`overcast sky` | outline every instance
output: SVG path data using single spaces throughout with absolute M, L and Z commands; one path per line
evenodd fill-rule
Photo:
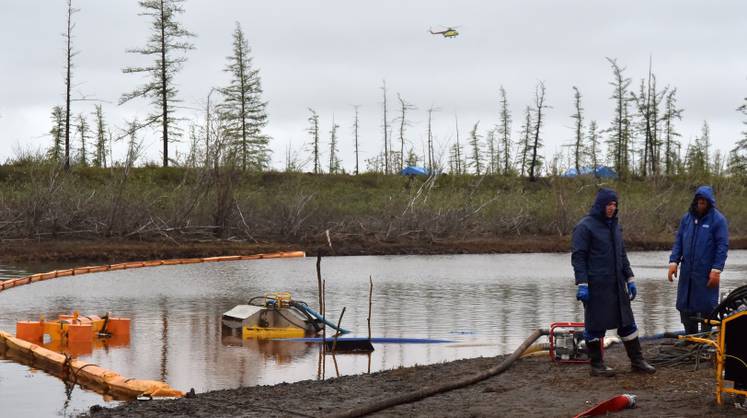
M 548 158 L 572 137 L 572 85 L 581 89 L 587 120 L 593 119 L 606 129 L 612 116 L 611 71 L 605 57 L 616 58 L 636 86 L 646 74 L 650 55 L 659 86 L 670 85 L 678 88 L 680 105 L 685 109 L 679 128 L 685 143 L 697 136 L 704 121 L 710 123 L 714 145 L 727 151 L 741 135 L 743 116 L 735 110 L 747 94 L 747 1 L 630 0 L 626 1 L 515 0 L 511 1 L 380 0 L 374 1 L 305 0 L 301 1 L 189 0 L 180 19 L 186 29 L 196 33 L 195 46 L 177 79 L 184 107 L 203 108 L 209 90 L 227 84 L 226 57 L 231 51 L 231 35 L 237 21 L 241 23 L 252 49 L 255 67 L 259 68 L 270 117 L 266 132 L 272 136 L 273 166 L 282 167 L 288 144 L 303 156 L 309 106 L 320 114 L 326 144 L 333 117 L 340 126 L 342 163 L 349 171 L 354 166 L 351 135 L 354 105 L 361 105 L 361 160 L 382 150 L 381 83 L 385 78 L 392 107 L 398 94 L 418 108 L 411 112 L 408 138 L 417 151 L 423 150 L 428 107 L 440 108 L 434 115 L 435 136 L 442 149 L 455 138 L 454 119 L 458 115 L 462 139 L 478 120 L 482 135 L 497 123 L 499 86 L 505 86 L 514 116 L 514 133 L 517 137 L 522 111 L 532 100 L 536 83 L 542 79 L 547 87 L 548 116 L 544 136 Z M 50 108 L 64 103 L 64 39 L 66 2 L 62 0 L 0 0 L 0 83 L 0 161 L 22 151 L 49 147 Z M 117 107 L 118 97 L 143 82 L 142 76 L 122 74 L 121 68 L 146 62 L 124 50 L 145 45 L 150 23 L 133 0 L 73 0 L 76 13 L 74 96 L 101 100 L 110 126 L 120 129 L 127 118 L 143 118 L 152 110 L 142 98 Z M 161 161 L 158 131 L 145 133 L 147 160 Z M 452 40 L 428 34 L 428 28 L 459 26 L 460 35 Z M 94 102 L 74 102 L 73 113 L 91 114 Z M 183 109 L 180 116 L 195 119 L 204 118 L 198 110 Z M 175 147 L 185 153 L 186 143 Z

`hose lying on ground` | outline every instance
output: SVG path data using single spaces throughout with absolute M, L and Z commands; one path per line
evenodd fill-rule
M 714 352 L 705 344 L 692 344 L 681 346 L 674 345 L 666 346 L 661 346 L 658 353 L 650 358 L 650 362 L 657 367 L 673 367 L 687 365 L 693 365 L 694 370 L 698 370 L 701 363 L 707 364 L 714 359 Z
M 538 329 L 533 332 L 512 354 L 507 357 L 499 364 L 487 370 L 460 380 L 439 385 L 431 386 L 412 392 L 394 396 L 390 398 L 374 402 L 370 404 L 344 411 L 338 414 L 333 414 L 332 417 L 337 418 L 346 418 L 359 417 L 399 405 L 417 401 L 435 395 L 471 385 L 497 375 L 508 369 L 527 349 L 532 344 L 540 337 L 544 335 L 548 335 L 548 330 L 542 329 Z

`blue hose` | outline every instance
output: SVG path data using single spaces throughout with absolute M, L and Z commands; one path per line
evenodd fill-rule
M 681 335 L 685 335 L 684 329 L 683 331 L 669 332 L 665 332 L 657 334 L 645 336 L 643 336 L 639 338 L 641 341 L 654 340 L 665 338 L 676 338 Z
M 338 328 L 337 325 L 330 322 L 319 313 L 314 310 L 307 305 L 303 303 L 295 303 L 294 306 L 305 311 L 307 313 L 323 323 L 342 334 L 347 334 L 351 332 L 342 328 Z
M 338 338 L 337 342 L 354 341 L 369 341 L 372 343 L 386 344 L 384 343 L 403 344 L 421 344 L 444 343 L 451 343 L 451 340 L 426 339 L 420 338 L 385 338 L 387 337 L 373 338 L 369 339 L 364 337 L 349 337 L 345 338 Z M 299 342 L 321 342 L 326 341 L 318 337 L 312 337 L 310 338 L 275 338 L 274 341 Z M 334 341 L 334 338 L 326 338 L 328 342 Z

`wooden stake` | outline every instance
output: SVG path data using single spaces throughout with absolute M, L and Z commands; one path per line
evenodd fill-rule
M 371 337 L 371 324 L 372 302 L 372 295 L 373 285 L 372 278 L 373 277 L 369 276 L 369 294 L 368 315 L 367 321 L 368 325 L 368 337 L 370 343 Z
M 321 254 L 317 252 L 316 271 L 317 275 L 318 293 L 319 312 L 322 313 L 323 311 L 323 294 L 321 274 L 320 268 L 321 262 Z M 318 371 L 317 375 L 319 379 L 323 379 L 323 375 L 325 343 L 320 345 L 320 350 L 318 366 Z M 325 324 L 322 324 L 322 330 L 323 334 L 326 326 Z
M 333 362 L 334 364 L 337 377 L 340 377 L 338 366 L 336 360 L 336 355 L 335 357 L 337 340 L 340 334 L 339 330 L 341 326 L 341 322 L 345 312 L 346 308 L 347 307 L 343 307 L 340 316 L 338 320 L 337 329 L 335 334 L 333 338 L 332 353 Z

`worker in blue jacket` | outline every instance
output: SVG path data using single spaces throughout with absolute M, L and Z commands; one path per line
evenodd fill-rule
M 724 268 L 728 250 L 728 226 L 726 218 L 717 208 L 713 190 L 710 186 L 700 186 L 696 191 L 689 210 L 682 218 L 678 229 L 669 260 L 668 280 L 672 282 L 680 269 L 676 305 L 687 334 L 699 333 L 697 324 L 701 324 L 701 332 L 709 331 L 711 326 L 697 319 L 709 315 L 718 304 L 720 275 Z
M 642 354 L 637 328 L 631 307 L 631 301 L 636 297 L 637 293 L 634 277 L 624 246 L 621 228 L 618 223 L 618 197 L 614 190 L 602 188 L 598 192 L 594 203 L 588 215 L 581 219 L 573 230 L 571 259 L 577 287 L 577 299 L 583 302 L 585 323 L 584 337 L 591 362 L 591 376 L 615 376 L 615 370 L 605 365 L 603 361 L 601 347 L 606 330 L 615 329 L 623 342 L 631 363 L 631 370 L 654 374 L 655 368 L 646 362 Z

